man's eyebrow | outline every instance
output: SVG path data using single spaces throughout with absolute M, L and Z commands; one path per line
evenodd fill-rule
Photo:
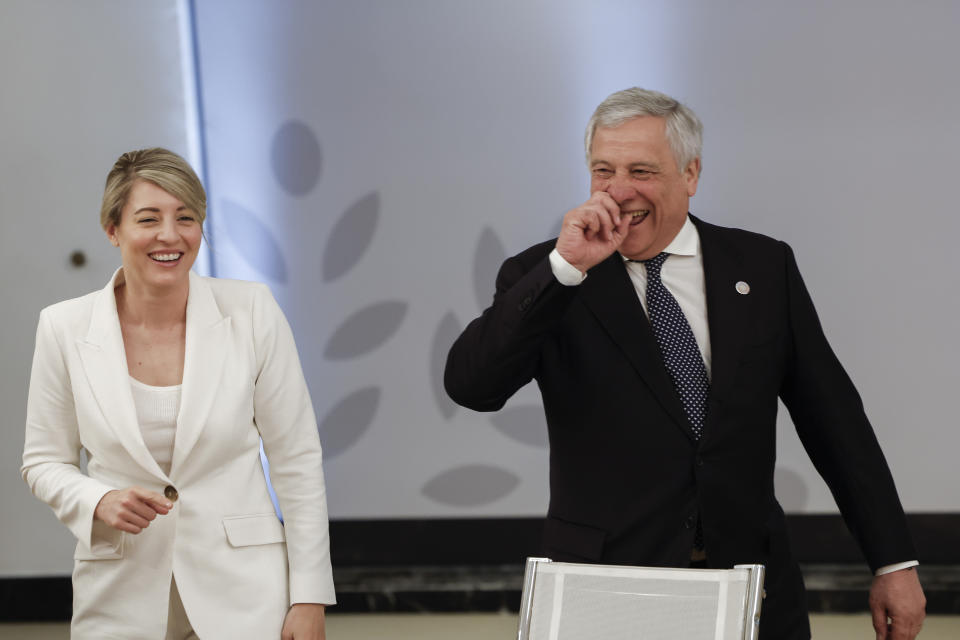
M 631 169 L 642 168 L 647 169 L 660 170 L 661 166 L 657 163 L 653 162 L 638 161 L 629 164 L 627 168 Z M 595 168 L 599 166 L 613 166 L 609 161 L 599 159 L 591 162 L 590 167 Z

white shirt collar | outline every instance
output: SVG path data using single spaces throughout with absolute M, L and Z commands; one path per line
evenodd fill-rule
M 700 240 L 695 226 L 688 215 L 685 219 L 684 224 L 674 238 L 663 251 L 675 255 L 695 256 L 699 254 L 700 248 Z
M 694 224 L 688 214 L 683 225 L 671 242 L 662 251 L 674 255 L 691 256 L 695 256 L 699 255 L 700 249 L 700 242 L 699 235 Z M 625 262 L 629 259 L 624 256 L 622 256 Z

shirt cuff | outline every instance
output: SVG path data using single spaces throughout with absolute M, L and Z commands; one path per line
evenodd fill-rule
M 875 573 L 875 576 L 885 575 L 893 572 L 913 567 L 918 566 L 919 562 L 914 560 L 883 566 L 877 569 Z
M 565 260 L 559 253 L 555 247 L 549 255 L 549 259 L 552 271 L 557 280 L 562 284 L 566 286 L 575 286 L 581 284 L 587 276 Z

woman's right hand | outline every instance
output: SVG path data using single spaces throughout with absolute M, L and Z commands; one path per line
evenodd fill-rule
M 101 520 L 113 528 L 133 534 L 138 534 L 144 529 L 159 515 L 166 515 L 174 505 L 164 495 L 138 487 L 131 487 L 123 490 L 113 490 L 106 493 L 97 505 L 94 513 L 95 517 Z

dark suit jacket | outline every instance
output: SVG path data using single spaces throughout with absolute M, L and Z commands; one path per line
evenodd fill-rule
M 536 378 L 543 397 L 550 438 L 550 504 L 544 532 L 544 553 L 556 560 L 656 566 L 688 566 L 697 515 L 701 517 L 710 566 L 729 568 L 738 563 L 765 563 L 767 592 L 761 632 L 768 638 L 809 637 L 802 580 L 788 545 L 784 514 L 773 493 L 778 397 L 786 404 L 807 453 L 827 483 L 872 569 L 916 557 L 893 480 L 855 389 L 828 344 L 789 247 L 768 237 L 706 223 L 692 217 L 701 238 L 712 357 L 712 384 L 703 438 L 696 442 L 621 257 L 617 253 L 592 269 L 580 287 L 564 287 L 554 278 L 547 258 L 556 241 L 541 243 L 505 261 L 499 273 L 493 305 L 467 327 L 449 352 L 445 376 L 446 391 L 458 404 L 480 411 L 497 411 L 518 388 Z M 749 283 L 749 294 L 737 293 L 737 281 Z

